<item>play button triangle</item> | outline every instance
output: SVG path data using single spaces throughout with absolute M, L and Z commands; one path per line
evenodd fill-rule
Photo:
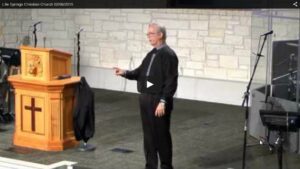
M 154 84 L 148 81 L 147 82 L 147 88 L 151 87 L 151 86 Z

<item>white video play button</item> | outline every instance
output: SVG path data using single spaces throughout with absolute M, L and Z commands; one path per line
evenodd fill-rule
M 147 82 L 147 88 L 151 87 L 151 86 L 154 84 L 148 81 Z

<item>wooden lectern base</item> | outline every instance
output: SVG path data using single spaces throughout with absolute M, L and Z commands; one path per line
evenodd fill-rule
M 9 76 L 9 80 L 15 90 L 15 130 L 13 143 L 17 146 L 25 147 L 49 151 L 60 151 L 77 145 L 78 143 L 74 137 L 73 126 L 73 120 L 74 94 L 75 85 L 80 81 L 80 77 L 72 77 L 68 79 L 58 80 L 53 80 L 50 82 L 45 81 L 45 82 L 30 80 L 23 80 L 20 75 Z

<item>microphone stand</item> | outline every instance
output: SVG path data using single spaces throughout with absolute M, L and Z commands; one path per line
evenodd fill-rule
M 253 80 L 254 74 L 255 76 L 256 69 L 260 59 L 263 55 L 261 55 L 264 45 L 266 41 L 268 33 L 262 36 L 264 36 L 264 40 L 260 49 L 259 53 L 256 54 L 256 60 L 253 71 L 251 75 L 251 77 L 248 83 L 246 90 L 246 92 L 244 92 L 244 98 L 242 103 L 242 107 L 246 108 L 245 109 L 245 115 L 244 132 L 244 137 L 243 152 L 242 169 L 245 169 L 246 161 L 246 153 L 247 137 L 248 123 L 249 109 L 248 104 L 249 106 L 249 102 L 250 88 Z
M 293 100 L 293 98 L 296 98 L 295 93 L 292 91 L 295 91 L 296 85 L 295 87 L 296 83 L 294 86 L 294 79 L 295 79 L 293 74 L 295 74 L 293 73 L 298 71 L 296 70 L 297 71 L 293 71 L 293 61 L 295 60 L 294 57 L 296 55 L 291 54 L 289 60 L 289 66 L 288 70 L 289 74 L 288 80 L 289 78 L 288 91 L 288 99 Z
M 77 35 L 77 49 L 78 47 L 77 52 L 77 76 L 80 76 L 80 32 L 84 29 L 80 29 L 76 35 Z M 90 151 L 94 151 L 96 148 L 96 146 L 86 143 L 88 142 L 84 140 L 82 144 L 81 143 L 78 149 L 79 151 L 83 151 L 85 152 Z
M 81 32 L 80 30 L 77 34 L 77 49 L 78 47 L 77 52 L 77 76 L 80 76 L 80 32 Z

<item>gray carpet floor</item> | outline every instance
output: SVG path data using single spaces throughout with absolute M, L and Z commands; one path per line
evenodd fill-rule
M 96 127 L 95 135 L 89 142 L 97 147 L 96 151 L 88 152 L 81 152 L 76 148 L 68 149 L 61 152 L 48 152 L 33 150 L 14 148 L 12 142 L 14 124 L 0 124 L 0 156 L 18 159 L 45 164 L 49 164 L 64 160 L 74 161 L 78 162 L 75 168 L 80 169 L 144 169 L 144 163 L 141 122 L 138 104 L 138 94 L 95 89 Z M 244 110 L 240 107 L 236 106 L 179 99 L 175 99 L 175 107 L 172 114 L 171 127 L 173 142 L 173 160 L 175 169 L 238 169 L 242 168 Z M 271 153 L 266 146 L 260 145 L 255 145 L 247 148 L 247 156 L 246 160 L 247 169 L 277 169 L 277 158 L 276 153 Z M 300 169 L 300 156 L 293 153 L 285 152 L 283 160 L 283 169 Z M 249 136 L 248 139 L 249 144 L 255 144 L 259 141 Z M 127 151 L 117 151 L 119 150 L 129 150 Z

